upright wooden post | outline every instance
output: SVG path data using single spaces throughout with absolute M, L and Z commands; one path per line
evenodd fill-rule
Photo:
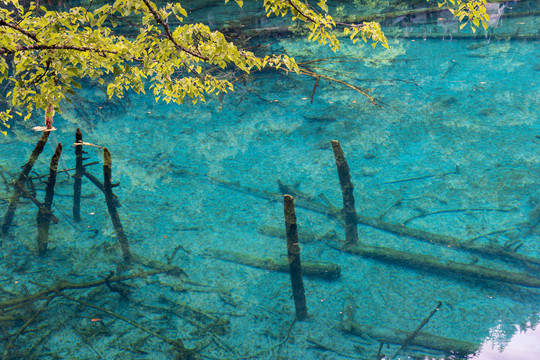
M 353 192 L 354 187 L 351 181 L 350 170 L 339 142 L 336 140 L 332 140 L 332 145 L 336 163 L 340 183 L 342 191 L 343 203 L 343 209 L 345 225 L 345 236 L 347 245 L 355 245 L 358 243 L 357 214 L 355 208 L 355 202 Z
M 300 255 L 300 248 L 298 242 L 297 224 L 293 197 L 289 195 L 284 195 L 284 209 L 286 232 L 287 242 L 288 258 L 290 270 L 290 275 L 297 320 L 301 321 L 307 319 L 307 309 L 302 274 Z
M 45 197 L 42 207 L 39 208 L 37 216 L 38 237 L 37 235 L 38 251 L 39 255 L 44 255 L 47 249 L 49 229 L 51 218 L 51 211 L 54 195 L 54 189 L 56 181 L 58 162 L 62 152 L 62 145 L 59 143 L 51 160 L 50 167 L 49 176 L 47 181 Z
M 111 154 L 105 146 L 104 151 L 104 164 L 103 166 L 104 180 L 103 184 L 107 207 L 116 235 L 121 246 L 123 260 L 126 264 L 131 262 L 131 256 L 128 242 L 115 205 L 114 195 L 113 197 L 111 178 L 112 180 L 112 173 L 111 169 L 112 165 L 112 161 Z
M 83 145 L 76 145 L 75 148 L 76 161 L 76 165 L 74 179 L 73 213 L 74 220 L 77 222 L 81 221 L 80 212 L 81 193 L 82 183 L 82 178 L 84 174 L 85 169 L 83 165 Z M 77 128 L 75 136 L 75 144 L 81 143 L 83 141 L 83 137 L 80 128 Z

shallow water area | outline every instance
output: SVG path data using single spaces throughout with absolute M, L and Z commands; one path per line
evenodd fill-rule
M 268 51 L 288 53 L 312 71 L 368 90 L 375 103 L 340 82 L 312 77 L 268 70 L 251 74 L 235 91 L 203 103 L 176 105 L 155 102 L 153 96 L 130 94 L 124 99 L 108 99 L 103 88 L 89 82 L 54 120 L 56 129 L 48 143 L 63 142 L 65 167 L 75 167 L 74 134 L 79 126 L 86 142 L 106 147 L 111 151 L 114 192 L 122 206 L 117 209 L 133 253 L 183 269 L 184 276 L 156 275 L 134 280 L 66 291 L 68 297 L 46 298 L 5 314 L 4 326 L 10 333 L 23 326 L 29 314 L 38 314 L 31 331 L 23 331 L 16 350 L 30 358 L 127 359 L 171 359 L 178 355 L 164 339 L 181 339 L 187 348 L 197 347 L 201 358 L 218 359 L 427 359 L 536 359 L 540 348 L 536 340 L 520 346 L 520 333 L 535 334 L 540 308 L 540 225 L 540 161 L 538 6 L 534 1 L 505 2 L 502 15 L 487 35 L 453 31 L 459 26 L 447 19 L 445 12 L 381 19 L 391 49 L 349 44 L 345 37 L 337 54 L 288 31 L 268 31 L 252 40 L 254 45 L 271 43 Z M 135 261 L 130 270 L 122 269 L 119 243 L 101 191 L 83 178 L 81 222 L 72 220 L 73 179 L 59 172 L 53 209 L 60 222 L 51 226 L 47 256 L 37 257 L 35 218 L 37 209 L 28 199 L 21 199 L 9 237 L 3 241 L 0 265 L 0 303 L 37 293 L 62 281 L 86 283 L 153 268 Z M 296 323 L 289 274 L 240 264 L 239 260 L 225 261 L 233 252 L 263 258 L 266 265 L 287 259 L 282 191 L 295 197 L 302 260 L 337 264 L 342 269 L 340 278 L 303 277 L 309 318 Z M 360 247 L 392 249 L 437 260 L 440 266 L 355 254 L 342 247 L 346 231 L 341 219 L 342 196 L 330 140 L 340 140 L 354 185 Z M 28 129 L 42 122 L 39 118 L 14 124 L 7 137 L 0 138 L 0 161 L 5 186 L 0 187 L 0 214 L 5 213 L 12 190 L 8 179 L 15 178 L 41 135 Z M 102 180 L 103 150 L 85 145 L 87 161 L 99 161 L 87 170 Z M 31 176 L 47 174 L 53 147 L 47 145 Z M 44 197 L 45 178 L 33 180 L 39 200 Z M 204 21 L 203 8 L 188 2 L 194 18 Z M 224 15 L 216 10 L 212 20 L 218 28 Z M 511 352 L 516 343 L 527 355 Z M 257 21 L 253 28 L 276 25 Z M 350 14 L 356 3 L 345 2 Z M 259 18 L 247 8 L 248 17 Z

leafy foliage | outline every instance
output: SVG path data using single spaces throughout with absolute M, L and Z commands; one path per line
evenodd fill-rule
M 486 0 L 439 0 L 438 3 L 439 7 L 447 6 L 455 18 L 458 18 L 461 23 L 460 29 L 462 29 L 469 24 L 474 34 L 481 24 L 485 31 L 487 29 L 490 18 L 486 10 Z
M 7 127 L 7 121 L 15 115 L 28 119 L 35 109 L 46 109 L 50 104 L 59 112 L 59 104 L 81 86 L 82 79 L 91 79 L 107 86 L 107 95 L 122 97 L 126 91 L 143 92 L 152 91 L 156 100 L 180 103 L 189 98 L 195 103 L 209 94 L 224 93 L 233 90 L 233 83 L 224 77 L 215 75 L 215 69 L 231 68 L 247 73 L 255 69 L 270 67 L 298 72 L 298 67 L 293 58 L 286 55 L 275 55 L 259 57 L 227 40 L 221 32 L 211 30 L 207 25 L 200 23 L 192 24 L 184 23 L 187 13 L 179 2 L 167 3 L 161 7 L 149 0 L 116 0 L 97 9 L 74 7 L 65 12 L 51 11 L 33 4 L 25 8 L 16 0 L 0 0 L 5 6 L 0 9 L 0 85 L 8 81 L 7 108 L 0 112 L 0 121 Z M 377 22 L 350 24 L 337 22 L 329 15 L 326 0 L 319 0 L 316 8 L 301 0 L 262 0 L 267 16 L 291 16 L 293 20 L 304 21 L 309 27 L 309 40 L 330 46 L 336 52 L 340 46 L 336 28 L 341 27 L 354 43 L 360 38 L 365 42 L 370 41 L 374 47 L 378 44 L 388 48 L 388 42 Z M 479 18 L 488 19 L 487 14 L 475 3 L 485 3 L 485 0 L 443 0 L 460 6 L 453 14 L 463 20 L 463 12 L 471 24 L 478 26 Z M 136 36 L 126 37 L 114 31 L 120 19 L 128 18 L 140 29 Z M 240 7 L 244 1 L 235 0 Z

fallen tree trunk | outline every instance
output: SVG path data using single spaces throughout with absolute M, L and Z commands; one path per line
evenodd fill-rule
M 233 262 L 245 265 L 268 270 L 289 273 L 289 262 L 285 259 L 279 259 L 261 258 L 246 254 L 228 251 L 217 250 L 213 249 L 206 250 L 206 255 L 225 261 Z M 309 261 L 302 261 L 302 274 L 309 277 L 321 278 L 327 280 L 333 280 L 340 277 L 341 270 L 338 265 L 331 263 L 317 263 Z
M 448 247 L 494 257 L 505 260 L 517 261 L 526 264 L 532 264 L 540 266 L 540 259 L 527 256 L 503 249 L 501 246 L 493 245 L 489 247 L 475 244 L 458 238 L 446 235 L 442 235 L 422 230 L 411 228 L 404 225 L 386 222 L 377 217 L 373 217 L 357 214 L 358 223 L 364 225 L 372 227 L 401 236 L 405 236 L 415 238 L 433 244 L 443 245 Z M 278 202 L 283 202 L 282 194 L 267 191 L 241 185 L 242 184 L 225 181 L 208 175 L 194 173 L 184 170 L 179 170 L 180 174 L 203 177 L 211 181 L 229 189 L 260 198 Z M 335 218 L 342 222 L 342 210 L 336 207 L 319 203 L 312 198 L 298 198 L 295 203 L 296 206 Z M 300 233 L 300 237 L 305 236 Z
M 371 246 L 367 245 L 349 246 L 343 246 L 330 242 L 329 245 L 338 250 L 352 254 L 381 261 L 392 264 L 415 269 L 453 276 L 460 278 L 464 276 L 469 278 L 492 281 L 496 281 L 533 288 L 540 288 L 540 278 L 521 273 L 513 272 L 469 264 L 462 263 L 449 260 L 443 261 L 435 257 L 427 255 L 407 252 L 385 247 Z
M 437 350 L 449 354 L 458 355 L 461 357 L 475 353 L 480 348 L 480 344 L 438 336 L 427 332 L 421 331 L 416 334 L 408 345 L 422 347 L 428 349 Z M 402 344 L 410 333 L 400 329 L 394 329 L 386 327 L 365 325 L 353 322 L 351 327 L 346 332 L 359 336 L 368 336 L 379 341 L 385 343 Z
M 450 248 L 458 249 L 504 259 L 518 261 L 531 264 L 540 265 L 540 259 L 530 257 L 506 250 L 499 246 L 494 245 L 490 247 L 473 244 L 455 237 L 437 234 L 412 228 L 399 224 L 394 224 L 383 221 L 378 218 L 358 215 L 358 223 L 376 228 L 399 235 L 415 238 L 432 244 L 443 245 Z
M 0 302 L 0 307 L 5 313 L 22 304 L 31 303 L 40 300 L 42 300 L 50 296 L 56 297 L 57 296 L 61 296 L 61 292 L 67 290 L 86 289 L 105 285 L 107 281 L 110 283 L 120 282 L 133 279 L 144 278 L 158 274 L 164 273 L 166 271 L 154 270 L 153 271 L 143 272 L 132 274 L 116 276 L 113 276 L 107 279 L 102 279 L 89 282 L 79 283 L 70 283 L 66 281 L 62 281 L 51 287 L 34 293 L 17 298 Z

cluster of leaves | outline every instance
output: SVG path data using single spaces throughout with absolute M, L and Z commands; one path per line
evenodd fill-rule
M 170 3 L 161 8 L 147 0 L 117 0 L 92 11 L 82 7 L 73 7 L 67 12 L 50 11 L 32 4 L 25 9 L 17 0 L 3 0 L 5 7 L 0 9 L 0 83 L 11 82 L 7 96 L 11 103 L 0 114 L 0 118 L 4 123 L 15 114 L 29 118 L 35 108 L 43 109 L 52 104 L 58 111 L 60 102 L 76 89 L 81 87 L 81 79 L 90 78 L 102 84 L 108 83 L 107 92 L 110 96 L 122 96 L 126 90 L 133 90 L 138 93 L 150 88 L 158 100 L 182 102 L 187 96 L 195 101 L 204 100 L 205 94 L 228 91 L 233 87 L 229 81 L 211 76 L 204 69 L 213 66 L 223 68 L 230 65 L 247 72 L 254 67 L 259 69 L 265 66 L 285 66 L 291 70 L 296 70 L 295 60 L 283 55 L 260 58 L 249 52 L 239 49 L 220 33 L 203 24 L 186 25 L 182 23 L 187 14 L 180 3 Z M 140 30 L 135 39 L 114 34 L 111 29 L 117 25 L 117 19 L 130 16 L 138 19 Z M 173 15 L 180 24 L 173 30 L 168 25 L 168 18 Z
M 335 53 L 340 47 L 340 43 L 336 34 L 335 30 L 337 26 L 343 27 L 346 35 L 350 35 L 351 41 L 356 42 L 358 34 L 366 42 L 370 39 L 374 48 L 379 43 L 388 49 L 388 42 L 378 23 L 372 22 L 367 22 L 360 24 L 348 24 L 335 21 L 328 13 L 328 7 L 325 0 L 320 0 L 316 5 L 323 11 L 320 12 L 314 9 L 309 3 L 298 0 L 264 0 L 264 4 L 267 15 L 285 16 L 290 12 L 292 16 L 292 20 L 299 20 L 307 23 L 310 33 L 308 39 L 324 45 L 328 44 Z
M 473 33 L 481 26 L 486 30 L 487 30 L 490 18 L 486 10 L 486 0 L 438 0 L 438 7 L 447 6 L 449 11 L 461 22 L 460 29 L 462 29 L 469 24 Z
M 7 121 L 15 115 L 28 119 L 35 109 L 44 109 L 51 105 L 59 112 L 59 104 L 81 86 L 83 79 L 91 79 L 107 86 L 107 95 L 122 97 L 128 89 L 140 93 L 150 88 L 157 100 L 180 103 L 189 97 L 193 102 L 204 101 L 207 94 L 223 93 L 233 89 L 232 83 L 225 77 L 214 76 L 213 69 L 229 67 L 243 72 L 270 67 L 299 72 L 293 57 L 283 55 L 259 57 L 227 40 L 221 32 L 212 30 L 206 25 L 184 23 L 187 13 L 179 2 L 172 2 L 158 8 L 151 0 L 117 0 L 93 10 L 89 7 L 74 7 L 64 12 L 51 11 L 33 4 L 25 8 L 16 0 L 0 0 L 0 44 L 0 84 L 11 91 L 6 96 L 8 103 L 0 106 L 0 123 L 7 127 Z M 358 39 L 388 48 L 387 40 L 378 23 L 349 24 L 337 22 L 329 15 L 326 0 L 319 0 L 316 8 L 301 0 L 262 0 L 267 16 L 285 16 L 290 13 L 293 20 L 303 21 L 309 26 L 309 40 L 328 45 L 336 52 L 340 46 L 336 29 L 341 26 L 354 43 Z M 448 2 L 460 6 L 453 14 L 476 25 L 489 19 L 481 5 L 486 0 L 443 0 L 441 6 Z M 127 37 L 114 32 L 119 20 L 129 18 L 139 30 L 137 36 Z M 243 6 L 243 0 L 235 0 L 239 6 Z
M 9 82 L 8 102 L 0 113 L 0 120 L 6 126 L 9 119 L 15 114 L 28 119 L 35 109 L 44 109 L 51 104 L 59 112 L 59 103 L 80 87 L 82 79 L 91 79 L 107 86 L 107 95 L 122 97 L 125 91 L 132 90 L 138 93 L 150 89 L 157 100 L 180 103 L 189 97 L 194 102 L 205 99 L 205 95 L 230 91 L 234 87 L 229 80 L 212 75 L 211 69 L 231 67 L 244 72 L 265 67 L 284 68 L 288 71 L 299 71 L 294 59 L 285 55 L 258 57 L 228 41 L 221 32 L 212 30 L 204 24 L 184 24 L 187 13 L 179 2 L 167 3 L 161 8 L 149 0 L 118 0 L 95 9 L 74 7 L 65 12 L 50 11 L 34 4 L 24 8 L 17 0 L 0 0 L 5 6 L 0 9 L 0 83 Z M 339 41 L 330 31 L 336 24 L 328 14 L 325 1 L 321 0 L 318 5 L 326 14 L 319 13 L 298 0 L 264 0 L 268 15 L 274 14 L 284 16 L 290 11 L 294 18 L 309 23 L 311 31 L 310 38 L 321 43 L 329 43 L 335 51 L 339 47 Z M 140 31 L 134 39 L 117 34 L 113 31 L 119 20 L 128 17 L 136 21 Z M 367 28 L 361 32 L 363 37 L 371 35 Z M 372 38 L 382 41 L 381 32 Z M 174 28 L 168 25 L 170 17 L 175 24 Z M 242 7 L 242 0 L 235 1 Z

